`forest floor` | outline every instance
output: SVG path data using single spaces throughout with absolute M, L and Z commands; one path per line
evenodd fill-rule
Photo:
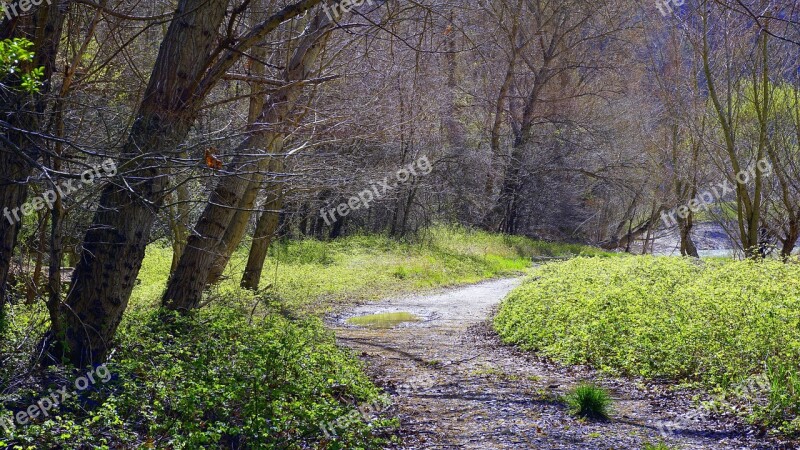
M 675 449 L 743 449 L 796 448 L 792 445 L 758 438 L 755 430 L 725 418 L 711 417 L 692 406 L 692 392 L 676 392 L 667 384 L 647 383 L 640 380 L 610 378 L 585 367 L 564 367 L 502 344 L 488 322 L 493 310 L 510 291 L 521 283 L 521 279 L 502 279 L 426 295 L 392 299 L 361 306 L 330 319 L 340 343 L 355 350 L 366 363 L 374 380 L 393 397 L 393 411 L 400 420 L 399 434 L 403 444 L 397 448 L 414 449 L 642 449 L 646 443 L 664 443 Z M 589 381 L 610 390 L 615 401 L 611 420 L 605 422 L 589 421 L 571 417 L 560 397 L 581 381 Z M 366 328 L 349 325 L 348 318 L 383 313 L 412 313 L 420 320 L 388 328 Z M 673 432 L 661 437 L 658 422 L 672 423 Z

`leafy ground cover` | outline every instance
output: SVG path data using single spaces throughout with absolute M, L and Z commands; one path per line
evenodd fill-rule
M 361 405 L 381 402 L 381 394 L 364 374 L 360 363 L 336 346 L 333 336 L 318 320 L 293 321 L 274 315 L 254 319 L 235 306 L 219 305 L 203 310 L 193 317 L 178 319 L 168 326 L 159 313 L 136 314 L 121 331 L 116 353 L 106 365 L 110 378 L 106 383 L 98 382 L 52 409 L 47 418 L 39 414 L 31 423 L 0 428 L 0 448 L 27 449 L 60 448 L 168 448 L 173 449 L 228 448 L 298 449 L 307 448 L 377 448 L 392 437 L 385 432 L 394 426 L 392 419 L 378 416 L 354 421 L 332 433 L 326 425 L 348 415 Z M 65 386 L 72 390 L 74 381 L 87 370 L 50 369 L 35 376 L 4 375 L 17 385 L 13 392 L 4 396 L 0 415 L 2 419 L 36 404 L 48 393 Z
M 740 411 L 750 419 L 787 433 L 793 433 L 800 429 L 800 378 L 797 374 L 800 361 L 800 265 L 791 263 L 718 260 L 699 261 L 677 258 L 632 257 L 612 259 L 580 258 L 539 268 L 533 277 L 505 300 L 493 323 L 504 341 L 542 354 L 567 364 L 588 364 L 610 373 L 676 380 L 689 385 L 701 386 L 718 395 L 716 407 Z
M 318 316 L 337 305 L 441 286 L 472 282 L 529 271 L 532 257 L 603 253 L 591 248 L 567 244 L 551 244 L 457 228 L 435 227 L 406 242 L 379 236 L 357 236 L 331 242 L 309 240 L 280 242 L 272 248 L 263 282 L 268 288 L 256 294 L 237 288 L 246 253 L 241 250 L 233 260 L 225 281 L 209 294 L 209 305 L 193 315 L 166 325 L 157 307 L 167 277 L 171 257 L 170 248 L 160 244 L 150 245 L 129 309 L 120 327 L 116 348 L 106 366 L 112 377 L 107 383 L 96 383 L 29 424 L 0 428 L 0 448 L 26 449 L 47 448 L 275 448 L 379 449 L 390 439 L 394 423 L 381 393 L 365 375 L 362 365 L 352 354 L 336 346 L 333 335 L 326 330 Z M 0 421 L 27 408 L 52 391 L 72 384 L 88 369 L 38 368 L 29 360 L 47 323 L 43 304 L 30 305 L 14 305 L 10 310 L 8 339 L 0 340 Z

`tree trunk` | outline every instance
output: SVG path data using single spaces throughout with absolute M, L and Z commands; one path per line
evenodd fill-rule
M 171 204 L 166 208 L 168 224 L 172 237 L 172 249 L 173 251 L 171 263 L 170 274 L 174 272 L 186 246 L 189 234 L 189 228 L 187 224 L 190 213 L 190 196 L 188 187 L 185 179 L 177 179 L 171 178 L 171 182 L 175 184 L 174 199 L 170 193 Z M 188 160 L 189 156 L 187 152 L 182 152 L 180 158 L 184 160 Z
M 244 237 L 252 214 L 251 210 L 255 202 L 261 184 L 259 179 L 259 182 L 251 181 L 240 201 L 220 243 L 219 249 L 209 270 L 206 285 L 213 285 L 219 282 L 231 258 Z M 263 178 L 258 174 L 254 174 L 253 177 Z
M 504 80 L 500 88 L 495 106 L 493 124 L 491 130 L 490 148 L 489 163 L 485 188 L 485 192 L 488 198 L 492 198 L 495 188 L 495 182 L 492 164 L 494 159 L 502 156 L 500 141 L 501 139 L 501 130 L 505 115 L 505 105 L 508 94 L 514 79 L 518 55 L 521 48 L 517 46 L 518 33 L 520 26 L 519 20 L 515 17 L 508 37 L 511 47 L 511 54 L 509 55 L 508 64 Z M 523 5 L 522 0 L 517 3 L 517 10 L 521 9 Z
M 506 162 L 500 195 L 493 208 L 485 217 L 483 222 L 485 227 L 491 227 L 492 221 L 500 220 L 496 230 L 510 234 L 516 233 L 517 210 L 519 205 L 519 195 L 522 184 L 521 175 L 524 162 L 524 154 L 529 142 L 534 124 L 535 114 L 538 107 L 542 90 L 553 56 L 546 53 L 542 66 L 534 75 L 534 85 L 526 99 L 520 123 L 514 127 L 515 141 L 508 161 Z
M 762 193 L 763 183 L 760 171 L 756 171 L 752 198 L 747 187 L 736 181 L 736 176 L 743 170 L 737 151 L 739 145 L 737 141 L 736 126 L 732 111 L 734 105 L 730 102 L 723 104 L 711 69 L 708 21 L 708 11 L 704 11 L 701 17 L 703 28 L 701 55 L 706 88 L 721 128 L 725 143 L 724 148 L 732 169 L 729 179 L 735 185 L 738 229 L 742 247 L 747 257 L 757 257 L 759 250 L 759 231 L 762 209 Z M 761 162 L 768 146 L 768 113 L 770 106 L 770 101 L 767 42 L 768 33 L 764 32 L 760 37 L 761 41 L 760 46 L 762 61 L 761 73 L 759 74 L 757 65 L 753 65 L 753 100 L 759 123 L 759 136 L 755 159 Z M 730 80 L 722 80 L 729 85 Z
M 43 78 L 44 84 L 39 94 L 31 95 L 15 89 L 0 89 L 0 120 L 4 121 L 11 127 L 22 131 L 6 128 L 0 132 L 0 204 L 10 212 L 21 207 L 26 200 L 28 181 L 33 172 L 32 162 L 40 158 L 37 139 L 27 136 L 25 131 L 40 131 L 43 114 L 47 104 L 47 94 L 52 87 L 51 80 L 53 74 L 64 22 L 70 1 L 66 0 L 63 5 L 55 2 L 37 7 L 33 14 L 20 16 L 11 20 L 0 19 L 0 39 L 29 38 L 34 44 L 35 54 L 32 67 L 44 67 Z M 0 220 L 0 323 L 2 321 L 7 293 L 7 283 L 14 249 L 16 244 L 20 223 L 16 220 L 10 220 L 4 215 Z
M 241 205 L 239 201 L 247 192 L 249 181 L 238 176 L 223 178 L 214 190 L 210 201 L 202 214 L 176 271 L 170 279 L 162 301 L 164 307 L 171 310 L 187 312 L 198 306 L 207 283 L 208 277 L 217 255 L 224 250 L 224 237 L 238 209 L 253 209 L 253 204 Z M 269 105 L 259 118 L 258 123 L 283 124 L 297 102 L 303 89 L 303 83 L 298 82 L 307 79 L 334 25 L 324 12 L 319 12 L 312 20 L 292 57 L 286 70 L 284 78 L 288 83 L 270 96 Z M 265 148 L 269 150 L 281 147 L 286 130 L 271 131 L 255 130 L 238 148 L 237 155 L 252 153 Z M 252 163 L 252 156 L 235 158 L 233 166 L 239 169 L 245 168 Z M 255 162 L 255 172 L 266 171 L 269 158 L 263 157 Z
M 446 36 L 448 52 L 444 55 L 445 66 L 443 70 L 447 73 L 446 94 L 446 98 L 447 108 L 444 112 L 443 123 L 443 130 L 448 147 L 449 153 L 457 157 L 464 152 L 466 145 L 465 139 L 467 134 L 464 126 L 458 119 L 458 105 L 457 98 L 459 81 L 458 78 L 458 69 L 456 33 L 452 33 L 453 14 L 451 10 L 449 32 Z
M 407 234 L 408 221 L 412 209 L 413 203 L 417 193 L 417 180 L 415 179 L 410 187 L 406 197 L 406 203 L 404 209 L 404 214 L 400 226 L 400 236 L 405 236 L 406 232 Z
M 38 226 L 37 228 L 39 233 L 35 248 L 36 257 L 32 276 L 30 278 L 26 277 L 26 305 L 32 305 L 39 294 L 39 290 L 42 274 L 44 260 L 44 256 L 46 252 L 47 231 L 49 222 L 49 214 L 43 210 L 37 213 L 39 217 Z
M 50 351 L 57 360 L 63 356 L 77 366 L 99 361 L 105 357 L 126 307 L 143 259 L 156 211 L 162 204 L 166 186 L 165 170 L 162 166 L 164 155 L 176 149 L 185 139 L 194 121 L 202 100 L 193 94 L 198 82 L 207 69 L 209 58 L 228 5 L 228 0 L 181 0 L 163 41 L 149 82 L 122 153 L 123 164 L 119 168 L 121 174 L 103 189 L 93 221 L 85 236 L 80 260 L 74 272 L 69 295 L 62 313 L 64 320 L 64 336 L 49 336 L 56 339 Z
M 244 237 L 252 212 L 248 206 L 254 204 L 261 187 L 263 175 L 254 173 L 244 195 L 240 200 L 238 208 L 223 238 L 223 245 L 210 270 L 207 282 L 208 285 L 216 284 L 220 279 L 232 256 Z M 252 131 L 260 127 L 258 120 L 264 109 L 265 103 L 265 96 L 262 83 L 251 82 L 248 117 L 248 126 Z M 259 62 L 267 60 L 267 52 L 264 46 L 253 49 L 253 58 L 255 62 L 250 65 L 250 75 L 254 77 L 264 77 L 267 67 Z
M 691 231 L 693 227 L 693 216 L 691 211 L 686 219 L 679 217 L 677 219 L 680 237 L 680 250 L 682 256 L 688 256 L 696 258 L 699 258 L 699 254 L 691 236 Z
M 60 198 L 55 201 L 51 216 L 50 245 L 50 254 L 48 284 L 48 294 L 47 307 L 51 323 L 51 333 L 59 339 L 63 339 L 64 331 L 62 326 L 64 321 L 61 312 L 62 292 L 61 263 L 63 255 L 63 221 L 64 215 L 62 202 Z
M 176 201 L 174 205 L 170 205 L 169 210 L 169 226 L 172 233 L 173 243 L 172 245 L 173 251 L 170 274 L 176 270 L 179 261 L 186 247 L 189 234 L 189 230 L 186 222 L 189 218 L 189 201 L 190 201 L 188 189 L 185 184 L 181 183 L 176 189 Z
M 800 225 L 797 221 L 791 220 L 786 231 L 786 235 L 781 240 L 782 245 L 781 256 L 784 261 L 788 260 L 791 256 L 794 249 L 797 241 L 800 237 Z
M 344 232 L 344 226 L 349 216 L 346 216 L 336 221 L 331 228 L 329 235 L 329 239 L 336 239 L 342 236 Z
M 50 319 L 52 334 L 60 339 L 64 338 L 62 308 L 62 277 L 61 268 L 64 255 L 64 247 L 63 224 L 66 217 L 62 200 L 59 196 L 55 202 L 50 213 L 51 217 L 48 282 L 47 286 L 48 296 L 46 304 Z M 95 13 L 82 44 L 74 54 L 70 64 L 66 67 L 64 77 L 54 108 L 55 135 L 61 139 L 65 139 L 65 127 L 64 114 L 67 95 L 71 90 L 75 76 L 90 45 L 94 40 L 97 28 L 103 16 L 103 12 L 98 8 Z M 48 158 L 53 169 L 57 171 L 62 171 L 62 159 L 64 155 L 64 142 L 59 141 L 54 144 L 54 158 Z
M 255 291 L 258 290 L 263 269 L 270 245 L 278 229 L 280 222 L 280 211 L 283 206 L 283 186 L 281 181 L 275 181 L 267 189 L 268 201 L 265 205 L 264 210 L 257 223 L 245 271 L 241 283 L 241 287 Z M 283 162 L 275 159 L 274 166 L 270 169 L 274 172 L 281 172 L 283 168 Z
M 523 150 L 528 140 L 519 135 L 516 140 L 509 159 L 507 162 L 504 173 L 502 186 L 499 197 L 494 208 L 487 217 L 490 219 L 494 217 L 500 220 L 496 227 L 496 231 L 511 234 L 516 233 L 516 221 L 519 191 L 521 186 L 520 174 L 522 169 L 523 159 Z

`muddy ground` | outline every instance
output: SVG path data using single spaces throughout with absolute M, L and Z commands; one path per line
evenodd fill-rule
M 729 419 L 710 417 L 701 410 L 692 408 L 691 393 L 673 393 L 668 386 L 634 380 L 603 377 L 586 367 L 564 367 L 503 345 L 492 331 L 488 319 L 503 297 L 523 281 L 515 279 L 493 281 L 427 295 L 392 299 L 359 307 L 330 319 L 340 343 L 355 350 L 367 363 L 373 379 L 390 393 L 394 402 L 393 411 L 401 421 L 402 449 L 642 449 L 645 443 L 665 442 L 675 449 L 753 449 L 798 448 L 792 445 L 758 437 L 758 431 Z M 560 397 L 581 381 L 591 381 L 610 390 L 615 400 L 612 419 L 606 423 L 572 418 Z M 348 325 L 347 319 L 356 316 L 394 312 L 414 313 L 420 321 L 400 324 L 393 328 L 373 329 Z

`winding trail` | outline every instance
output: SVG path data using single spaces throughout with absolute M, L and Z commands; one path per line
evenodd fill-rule
M 487 323 L 492 311 L 511 290 L 522 283 L 521 279 L 503 279 L 427 295 L 392 299 L 359 307 L 332 319 L 339 343 L 355 350 L 367 363 L 373 379 L 391 394 L 401 423 L 402 449 L 642 449 L 645 442 L 656 443 L 662 439 L 674 449 L 746 449 L 795 448 L 759 439 L 727 420 L 702 417 L 674 424 L 674 432 L 661 439 L 657 421 L 673 422 L 693 411 L 687 395 L 668 393 L 667 387 L 626 379 L 609 379 L 583 367 L 563 367 L 502 345 Z M 616 400 L 611 421 L 595 422 L 571 418 L 558 397 L 583 380 L 589 380 L 609 389 Z M 388 329 L 366 329 L 347 325 L 346 318 L 384 312 L 411 312 L 425 320 Z

